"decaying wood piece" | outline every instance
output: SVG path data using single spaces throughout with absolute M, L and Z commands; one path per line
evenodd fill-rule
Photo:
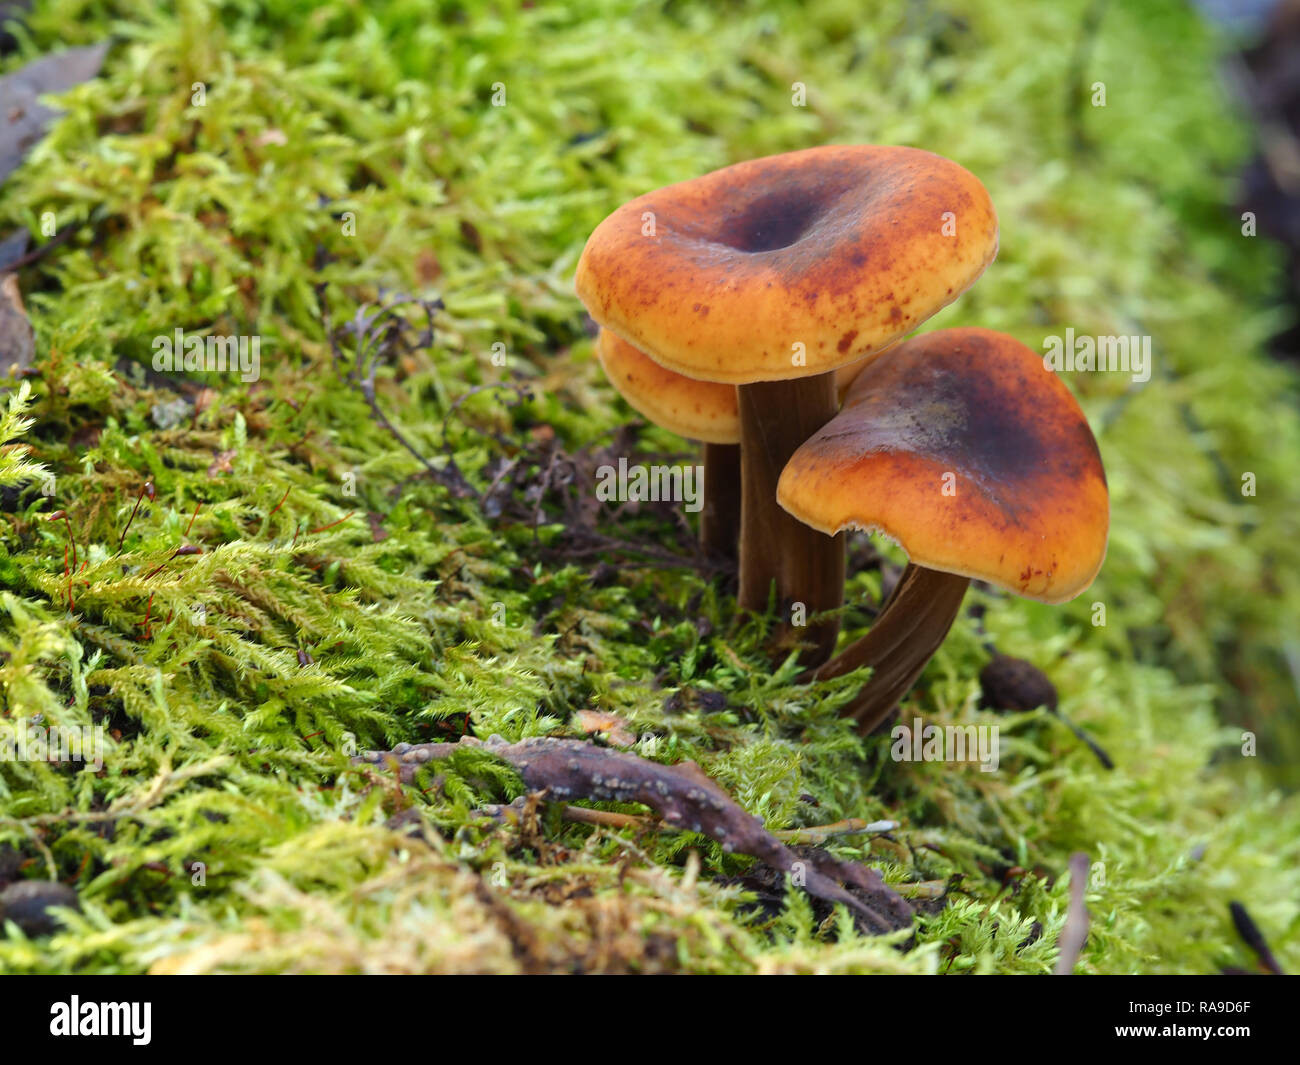
M 795 883 L 816 898 L 845 905 L 865 929 L 880 934 L 911 926 L 913 908 L 872 869 L 819 851 L 816 861 L 803 861 L 765 828 L 761 819 L 748 813 L 690 760 L 669 767 L 630 754 L 575 740 L 535 738 L 512 744 L 494 736 L 487 743 L 468 736 L 457 743 L 402 744 L 390 752 L 370 752 L 355 759 L 359 763 L 395 765 L 403 782 L 410 782 L 423 763 L 447 757 L 462 746 L 478 746 L 517 768 L 527 788 L 560 802 L 578 799 L 640 803 L 653 809 L 669 826 L 708 835 L 727 851 L 752 855 L 773 868 L 791 874 Z

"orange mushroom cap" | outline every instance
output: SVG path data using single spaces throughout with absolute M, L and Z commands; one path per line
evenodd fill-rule
M 595 347 L 596 353 L 610 381 L 631 407 L 657 425 L 690 439 L 717 444 L 737 444 L 741 438 L 736 388 L 732 385 L 692 379 L 661 366 L 638 349 L 607 329 L 601 329 Z
M 981 329 L 948 329 L 911 338 L 886 357 L 870 361 L 851 386 L 841 412 L 797 450 L 779 478 L 777 501 L 796 518 L 830 535 L 848 527 L 879 530 L 899 543 L 918 566 L 984 580 L 1030 598 L 1056 604 L 1071 599 L 1091 585 L 1105 557 L 1109 520 L 1108 490 L 1098 447 L 1084 415 L 1068 389 L 1035 352 L 1008 335 Z
M 738 384 L 812 376 L 844 366 L 895 341 L 961 294 L 993 259 L 997 249 L 997 218 L 991 201 L 981 182 L 958 164 L 919 149 L 874 146 L 824 146 L 745 162 L 635 198 L 612 213 L 592 232 L 578 264 L 574 285 L 593 318 L 669 369 L 693 378 Z

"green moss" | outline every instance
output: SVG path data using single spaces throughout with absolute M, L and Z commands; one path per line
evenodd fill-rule
M 330 970 L 1050 971 L 1066 907 L 1065 858 L 1077 848 L 1093 858 L 1085 971 L 1203 971 L 1250 962 L 1228 921 L 1228 899 L 1245 900 L 1286 966 L 1300 965 L 1295 688 L 1287 667 L 1300 610 L 1297 380 L 1260 350 L 1279 315 L 1259 297 L 1278 273 L 1277 254 L 1223 209 L 1247 138 L 1217 88 L 1209 39 L 1186 11 L 1108 8 L 1081 79 L 1106 84 L 1106 107 L 1071 105 L 1083 5 L 859 4 L 841 0 L 785 5 L 490 4 L 184 3 L 173 17 L 142 3 L 39 2 L 11 69 L 40 52 L 118 34 L 102 77 L 64 96 L 65 117 L 0 192 L 2 221 L 40 235 L 45 215 L 82 230 L 21 277 L 37 336 L 39 377 L 9 402 L 0 456 L 0 678 L 7 717 L 109 729 L 103 772 L 27 761 L 0 763 L 0 842 L 18 850 L 27 872 L 75 882 L 85 911 L 50 941 L 0 940 L 3 971 Z M 1067 715 L 1093 732 L 1119 763 L 1110 774 L 1049 714 L 996 715 L 978 708 L 981 634 L 963 617 L 903 710 L 939 724 L 1000 724 L 1001 768 L 890 761 L 887 739 L 860 740 L 836 715 L 854 678 L 809 689 L 767 663 L 757 627 L 731 629 L 732 602 L 699 573 L 652 557 L 682 548 L 681 530 L 668 510 L 596 515 L 599 534 L 631 545 L 607 579 L 593 579 L 597 555 L 576 553 L 578 484 L 530 495 L 561 453 L 581 465 L 631 419 L 595 366 L 569 278 L 586 234 L 622 199 L 733 161 L 830 141 L 916 143 L 958 160 L 986 181 L 1003 222 L 1001 256 L 974 290 L 932 322 L 1005 328 L 1035 347 L 1058 332 L 1152 335 L 1156 372 L 1138 389 L 1121 374 L 1070 378 L 1097 431 L 1113 491 L 1111 555 L 1094 590 L 1064 608 L 984 595 L 986 629 L 1001 649 L 1047 669 Z M 859 817 L 902 821 L 893 841 L 837 841 L 837 852 L 879 862 L 891 882 L 959 877 L 946 907 L 923 920 L 910 953 L 817 917 L 797 890 L 777 915 L 746 904 L 742 862 L 699 837 L 593 831 L 539 812 L 515 829 L 485 824 L 476 809 L 519 793 L 513 773 L 469 751 L 404 790 L 372 786 L 347 763 L 353 749 L 442 736 L 572 734 L 576 710 L 606 709 L 627 720 L 645 756 L 696 760 L 774 829 Z M 432 477 L 379 423 L 334 366 L 322 311 L 338 323 L 392 291 L 442 298 L 433 345 L 402 352 L 377 376 L 380 406 L 438 473 Z M 261 337 L 262 377 L 153 375 L 150 342 L 176 331 Z M 177 425 L 159 429 L 152 412 L 191 384 L 212 390 Z M 681 454 L 682 441 L 648 428 L 631 447 Z M 65 572 L 68 530 L 50 511 L 66 510 L 84 570 Z M 388 826 L 399 809 L 417 810 L 423 842 Z M 852 579 L 851 604 L 877 586 L 871 572 Z M 1260 735 L 1260 756 L 1241 758 L 1243 728 Z M 157 489 L 124 533 L 145 480 Z M 791 106 L 792 82 L 807 83 L 809 107 Z

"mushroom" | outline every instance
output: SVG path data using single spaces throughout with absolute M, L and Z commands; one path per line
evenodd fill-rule
M 869 632 L 815 671 L 817 680 L 833 677 L 865 665 L 875 669 L 869 682 L 847 710 L 867 733 L 879 724 L 908 690 L 950 629 L 970 580 L 979 579 L 1031 599 L 1061 604 L 1090 586 L 1105 557 L 1109 521 L 1108 491 L 1098 448 L 1084 414 L 1065 385 L 1045 367 L 1040 356 L 1010 336 L 983 329 L 945 329 L 913 338 L 863 368 L 847 394 L 842 411 L 797 450 L 780 477 L 777 500 L 796 519 L 829 535 L 851 527 L 879 531 L 902 545 L 910 562 Z
M 661 365 L 687 377 L 737 385 L 741 452 L 740 609 L 765 611 L 773 588 L 782 617 L 795 602 L 823 620 L 809 627 L 809 661 L 823 661 L 835 644 L 844 580 L 844 543 L 790 517 L 774 501 L 777 481 L 793 451 L 836 414 L 833 372 L 891 344 L 952 300 L 976 279 L 997 252 L 997 222 L 988 193 L 974 176 L 953 162 L 921 150 L 877 146 L 826 146 L 748 161 L 638 197 L 615 211 L 594 230 L 578 263 L 574 285 L 593 318 Z
M 734 559 L 740 512 L 740 427 L 735 386 L 689 378 L 665 368 L 609 330 L 601 328 L 595 343 L 595 353 L 611 383 L 633 409 L 660 427 L 703 444 L 704 504 L 701 514 L 700 541 L 705 553 Z M 838 404 L 868 358 L 834 370 Z
M 632 408 L 662 428 L 703 443 L 704 501 L 700 517 L 700 544 L 705 553 L 734 558 L 740 511 L 739 420 L 735 386 L 687 378 L 665 368 L 609 330 L 601 328 L 594 349 L 609 380 Z

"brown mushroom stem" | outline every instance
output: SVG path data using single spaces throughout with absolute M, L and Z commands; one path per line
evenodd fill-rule
M 799 379 L 743 384 L 737 387 L 741 434 L 741 518 L 738 607 L 756 613 L 765 613 L 774 581 L 776 606 L 783 623 L 779 632 L 790 631 L 793 605 L 802 602 L 806 619 L 842 606 L 845 574 L 844 535 L 827 536 L 791 516 L 776 501 L 777 482 L 792 453 L 838 412 L 834 372 Z M 839 628 L 838 613 L 808 624 L 796 633 L 800 641 L 811 645 L 801 659 L 810 666 L 824 662 L 833 650 Z
M 705 443 L 703 447 L 704 481 L 704 498 L 700 521 L 700 544 L 705 554 L 720 559 L 734 559 L 736 555 L 741 513 L 741 465 L 739 445 Z
M 909 564 L 869 632 L 817 669 L 810 679 L 825 680 L 864 666 L 872 666 L 873 674 L 856 698 L 840 712 L 855 719 L 864 736 L 874 730 L 906 694 L 943 641 L 959 611 L 969 583 L 969 578 Z

